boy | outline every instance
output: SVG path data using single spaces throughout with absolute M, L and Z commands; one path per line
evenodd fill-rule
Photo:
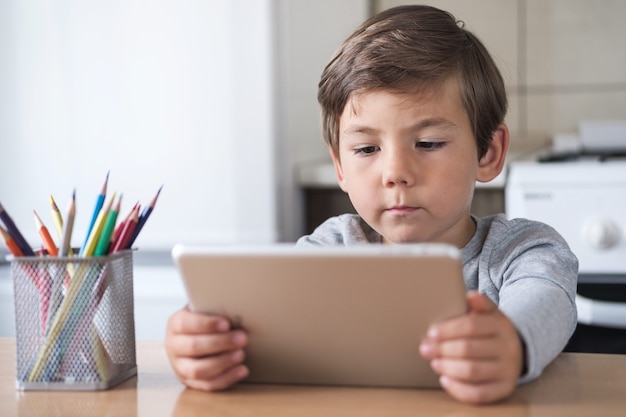
M 501 215 L 479 219 L 469 214 L 475 181 L 490 181 L 502 171 L 510 136 L 504 121 L 507 105 L 503 79 L 483 45 L 448 13 L 428 6 L 405 6 L 386 10 L 368 20 L 348 38 L 325 69 L 319 85 L 318 99 L 322 109 L 323 132 L 335 166 L 339 185 L 349 195 L 358 215 L 347 214 L 328 219 L 310 235 L 300 238 L 297 245 L 347 245 L 365 243 L 445 242 L 461 248 L 469 312 L 460 317 L 433 324 L 418 351 L 440 376 L 441 387 L 459 401 L 478 404 L 496 401 L 510 396 L 517 384 L 536 378 L 564 347 L 576 325 L 575 295 L 578 263 L 562 238 L 550 226 L 519 219 L 509 221 Z M 166 341 L 170 361 L 180 380 L 190 387 L 208 390 L 224 389 L 247 376 L 243 352 L 248 336 L 240 330 L 230 331 L 228 322 L 221 318 L 197 315 L 183 309 L 170 319 Z

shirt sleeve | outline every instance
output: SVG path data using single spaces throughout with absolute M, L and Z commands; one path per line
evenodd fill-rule
M 546 366 L 562 351 L 575 329 L 577 321 L 577 314 L 575 300 L 578 271 L 578 261 L 563 238 L 551 227 L 541 223 L 526 221 L 514 221 L 506 224 L 499 232 L 506 233 L 506 244 L 494 245 L 490 248 L 483 248 L 490 256 L 488 262 L 491 278 L 499 288 L 498 295 L 498 304 L 501 311 L 513 322 L 525 344 L 526 354 L 526 372 L 520 379 L 520 383 L 528 382 L 538 377 Z M 490 243 L 499 239 L 488 239 Z

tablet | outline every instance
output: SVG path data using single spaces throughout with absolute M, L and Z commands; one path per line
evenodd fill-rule
M 439 386 L 437 376 L 419 353 L 419 346 L 431 323 L 463 314 L 466 310 L 465 289 L 459 252 L 455 247 L 442 244 L 370 245 L 343 247 L 301 247 L 280 244 L 265 246 L 198 247 L 178 245 L 173 248 L 172 255 L 184 284 L 192 311 L 227 316 L 235 326 L 248 330 L 249 338 L 245 362 L 251 371 L 245 382 L 289 384 L 435 388 Z

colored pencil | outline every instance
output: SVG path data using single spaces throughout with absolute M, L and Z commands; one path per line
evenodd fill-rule
M 92 216 L 82 248 L 86 247 L 91 234 L 93 228 L 99 215 L 104 203 L 106 196 L 109 177 L 109 173 L 108 171 L 99 195 L 97 197 L 96 202 Z
M 141 207 L 139 202 L 137 202 L 132 208 L 125 218 L 116 226 L 114 233 L 112 237 L 111 244 L 110 248 L 113 248 L 118 240 L 125 225 L 130 218 L 132 214 L 135 209 L 139 209 Z
M 111 237 L 114 231 L 115 226 L 118 215 L 121 205 L 122 195 L 120 195 L 114 207 L 108 212 L 107 217 L 97 244 L 94 253 L 95 256 L 101 256 L 106 255 L 110 245 L 111 241 Z
M 61 240 L 63 231 L 63 219 L 60 211 L 52 195 L 50 195 L 51 213 L 52 217 L 57 233 L 58 239 Z
M 107 201 L 100 210 L 95 222 L 93 226 L 90 234 L 85 244 L 81 249 L 79 255 L 86 257 L 93 256 L 98 240 L 102 232 L 106 218 L 111 208 L 113 201 L 116 195 L 114 192 L 111 197 Z
M 47 228 L 43 223 L 41 219 L 34 209 L 33 210 L 36 226 L 40 236 L 41 236 L 44 247 L 50 256 L 58 256 L 58 248 L 56 245 Z
M 75 202 L 75 190 L 74 190 L 70 201 L 67 210 L 66 220 L 64 226 L 60 248 L 61 248 L 61 256 L 64 257 L 72 254 L 71 243 L 71 238 L 75 216 L 76 209 Z
M 0 220 L 5 224 L 7 232 L 11 235 L 13 239 L 22 252 L 24 256 L 36 256 L 33 250 L 27 242 L 15 224 L 12 219 L 0 203 Z
M 0 233 L 4 239 L 5 243 L 11 254 L 17 257 L 23 256 L 23 254 L 21 250 L 10 234 L 2 227 L 0 225 Z
M 163 186 L 161 186 L 158 190 L 156 194 L 148 206 L 144 208 L 139 219 L 132 236 L 128 243 L 128 248 L 130 248 L 136 239 L 147 220 L 154 208 Z
M 138 222 L 139 214 L 139 206 L 132 211 L 132 212 L 130 217 L 126 223 L 124 228 L 121 233 L 117 241 L 109 253 L 114 253 L 126 249 L 130 247 L 129 243 Z

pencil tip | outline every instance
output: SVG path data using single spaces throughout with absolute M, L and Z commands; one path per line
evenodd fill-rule
M 53 211 L 57 211 L 59 210 L 57 205 L 52 195 L 50 195 L 50 202 Z
M 101 190 L 101 195 L 106 195 L 108 182 L 109 178 L 110 171 L 107 171 L 106 177 Z
M 156 194 L 149 205 L 152 207 L 154 207 L 158 198 L 163 187 L 163 185 L 161 185 L 158 190 Z

